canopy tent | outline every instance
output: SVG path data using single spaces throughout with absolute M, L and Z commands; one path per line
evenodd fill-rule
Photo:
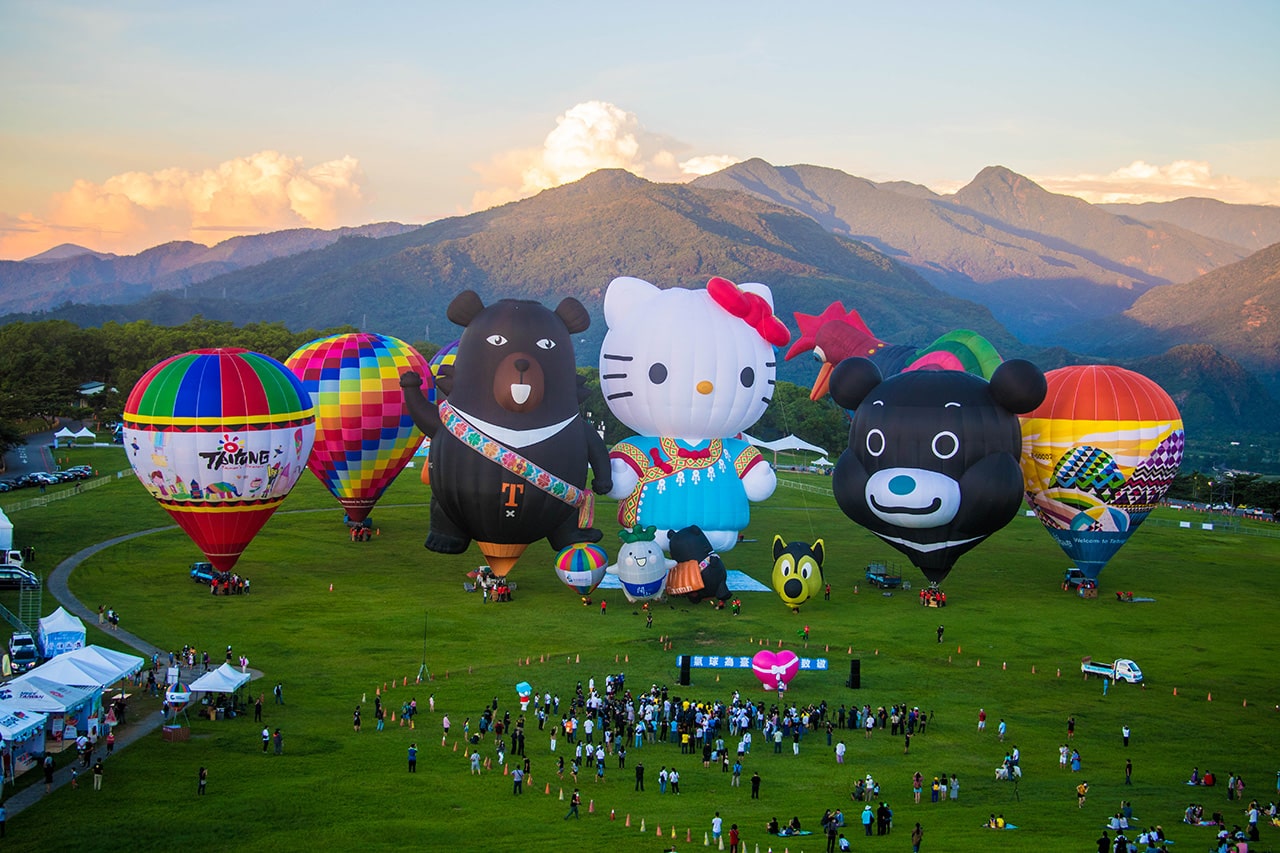
M 45 714 L 29 711 L 0 701 L 0 763 L 4 779 L 9 780 L 36 766 L 44 749 L 44 733 L 47 720 Z
M 53 434 L 56 439 L 65 438 L 70 439 L 75 437 L 76 432 L 67 427 L 63 427 Z
M 92 440 L 96 440 L 96 434 L 86 426 L 83 426 L 74 433 L 73 437 L 77 439 L 86 438 Z
M 220 667 L 203 675 L 189 684 L 189 690 L 194 691 L 212 693 L 232 693 L 251 679 L 250 674 L 241 672 L 229 664 L 223 663 Z
M 11 521 L 1 509 L 0 511 L 0 550 L 6 551 L 12 549 L 13 545 L 13 525 Z
M 74 739 L 80 733 L 89 733 L 95 738 L 100 707 L 101 688 L 92 686 L 66 686 L 29 673 L 12 681 L 0 688 L 0 701 L 17 708 L 47 715 L 47 731 L 55 743 Z
M 86 630 L 82 621 L 60 606 L 56 611 L 39 621 L 38 640 L 42 655 L 47 659 L 85 647 Z
M 59 683 L 77 686 L 93 686 L 105 688 L 140 671 L 145 661 L 140 657 L 119 652 L 95 645 L 90 646 L 64 653 L 34 669 L 29 673 Z
M 742 437 L 752 445 L 772 450 L 775 454 L 780 451 L 789 450 L 802 450 L 815 452 L 824 456 L 828 453 L 824 448 L 809 443 L 793 435 L 789 435 L 777 440 L 769 442 L 763 441 L 743 433 Z
M 817 467 L 832 467 L 834 464 L 824 455 L 813 461 L 813 465 Z

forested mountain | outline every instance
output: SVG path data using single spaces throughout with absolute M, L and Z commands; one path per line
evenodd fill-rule
M 829 230 L 861 240 L 914 269 L 944 291 L 987 305 L 1004 325 L 1029 343 L 1071 345 L 1060 335 L 1062 327 L 1125 310 L 1141 294 L 1154 287 L 1187 280 L 1249 255 L 1248 249 L 1168 224 L 1152 224 L 1116 215 L 1072 197 L 1051 193 L 1004 167 L 988 167 L 952 196 L 940 196 L 918 186 L 898 182 L 879 184 L 832 169 L 805 165 L 777 167 L 755 158 L 694 181 L 694 185 L 744 191 L 806 213 Z

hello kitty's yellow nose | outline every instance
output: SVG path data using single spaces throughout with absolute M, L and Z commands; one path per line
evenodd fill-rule
M 696 386 L 696 390 L 699 394 L 708 395 L 714 390 L 714 386 L 712 382 L 706 380 L 699 382 Z

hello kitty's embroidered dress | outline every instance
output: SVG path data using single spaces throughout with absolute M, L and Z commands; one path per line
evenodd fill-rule
M 757 450 L 736 436 L 759 420 L 772 397 L 776 367 L 775 347 L 787 344 L 789 332 L 773 315 L 769 288 L 758 284 L 735 285 L 723 279 L 712 279 L 706 290 L 661 289 L 635 278 L 617 278 L 610 284 L 605 297 L 606 334 L 600 359 L 601 389 L 613 414 L 639 434 L 615 445 L 610 456 L 615 489 L 609 494 L 619 500 L 619 522 L 627 527 L 656 526 L 659 543 L 666 549 L 666 531 L 697 524 L 718 551 L 730 550 L 749 521 L 749 502 L 767 499 L 776 487 L 776 475 Z

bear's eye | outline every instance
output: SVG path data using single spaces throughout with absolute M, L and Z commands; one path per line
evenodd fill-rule
M 932 443 L 932 451 L 937 458 L 944 460 L 952 458 L 957 452 L 959 448 L 959 444 L 958 437 L 953 433 L 949 431 L 943 431 L 934 436 Z
M 550 339 L 543 338 L 536 341 L 536 346 L 545 350 L 550 350 L 556 348 L 556 342 Z
M 668 376 L 668 371 L 664 364 L 660 363 L 654 363 L 649 370 L 649 379 L 654 385 L 659 385 L 665 382 Z
M 743 387 L 749 388 L 754 384 L 755 378 L 754 370 L 750 367 L 744 367 L 740 375 L 740 380 Z
M 807 580 L 809 579 L 812 573 L 812 566 L 806 564 L 801 567 L 800 572 L 802 579 Z
M 877 428 L 868 432 L 866 439 L 866 449 L 872 456 L 877 457 L 882 455 L 886 446 L 886 440 L 882 431 Z
M 509 341 L 505 337 L 499 334 L 494 334 L 485 339 L 486 341 L 493 346 L 503 346 Z

